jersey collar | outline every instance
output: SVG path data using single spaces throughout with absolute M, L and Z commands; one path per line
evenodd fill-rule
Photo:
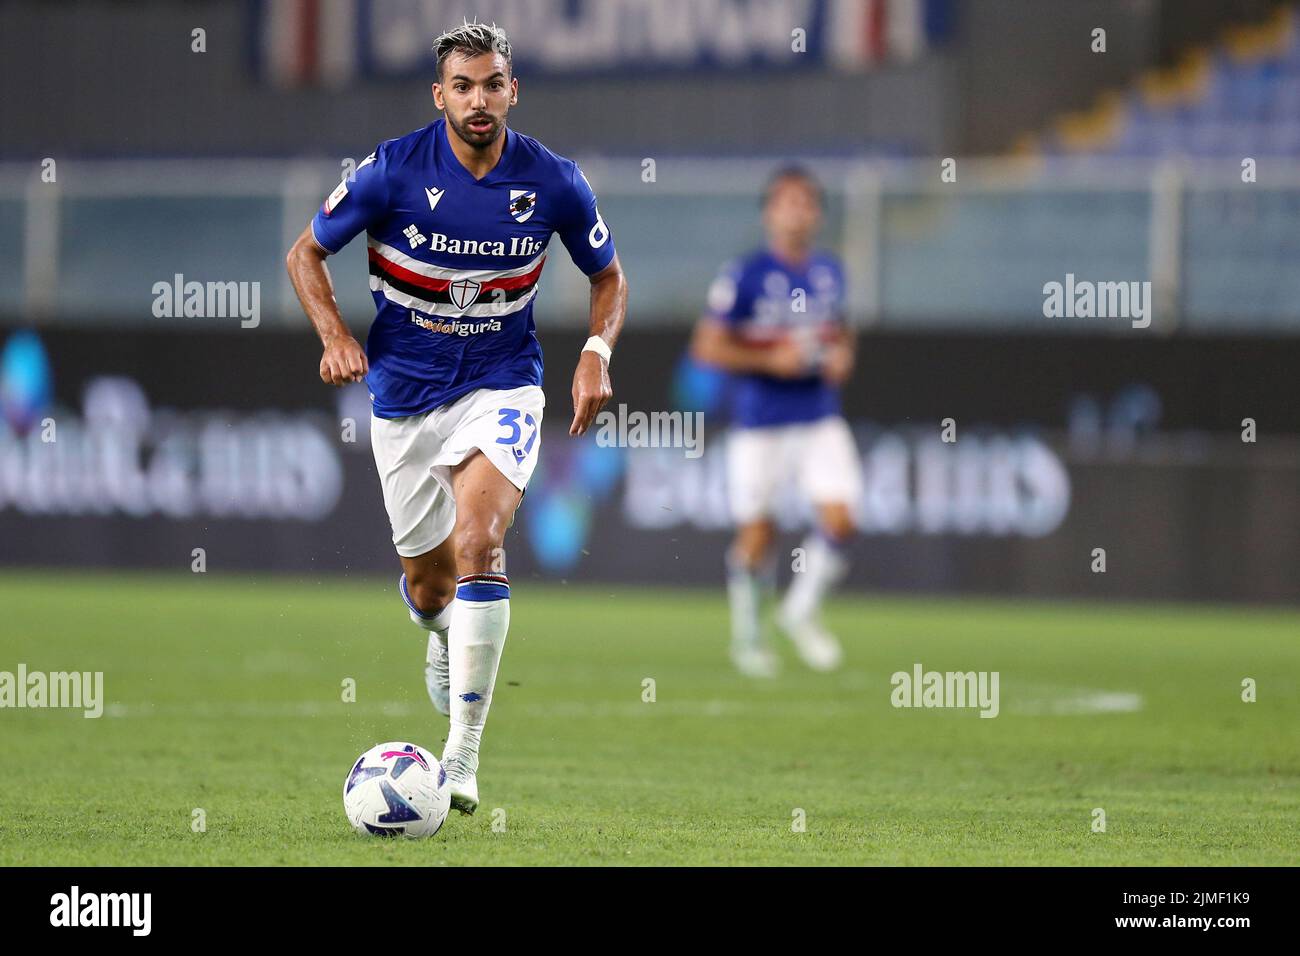
M 444 158 L 444 163 L 458 179 L 473 185 L 491 185 L 505 178 L 509 172 L 517 152 L 517 134 L 507 126 L 503 134 L 506 139 L 501 156 L 497 164 L 482 179 L 476 179 L 462 164 L 453 151 L 449 139 L 450 135 L 445 118 L 440 118 L 438 122 L 439 151 Z

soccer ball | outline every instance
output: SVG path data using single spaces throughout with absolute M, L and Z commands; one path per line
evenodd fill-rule
M 390 742 L 377 745 L 358 757 L 346 778 L 343 790 L 344 809 L 350 823 L 360 833 L 377 836 L 431 837 L 439 830 L 449 812 L 450 794 L 445 771 L 438 760 L 421 747 L 406 742 Z

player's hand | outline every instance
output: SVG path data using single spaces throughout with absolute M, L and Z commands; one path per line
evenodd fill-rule
M 809 374 L 809 369 L 807 356 L 803 348 L 793 341 L 779 341 L 765 351 L 764 371 L 769 375 L 779 378 L 799 378 Z
M 574 377 L 572 389 L 574 417 L 569 430 L 570 436 L 579 436 L 587 431 L 597 414 L 612 397 L 612 388 L 606 363 L 600 355 L 592 351 L 582 351 Z
M 332 338 L 326 343 L 320 366 L 320 378 L 327 384 L 338 386 L 361 381 L 369 370 L 368 361 L 364 351 L 356 339 L 349 335 Z
M 823 379 L 832 386 L 841 386 L 848 380 L 852 373 L 854 365 L 854 357 L 853 350 L 846 344 L 842 342 L 837 342 L 827 347 L 821 370 Z

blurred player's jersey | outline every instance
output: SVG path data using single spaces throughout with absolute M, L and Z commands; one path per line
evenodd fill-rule
M 362 231 L 367 231 L 370 285 L 378 311 L 365 345 L 371 369 L 366 379 L 377 418 L 395 418 L 418 414 L 449 403 L 477 388 L 506 389 L 542 384 L 542 356 L 533 318 L 533 304 L 552 232 L 558 233 L 576 265 L 590 276 L 606 267 L 614 257 L 614 245 L 589 185 L 575 163 L 554 154 L 532 138 L 508 129 L 501 161 L 483 179 L 475 180 L 452 152 L 442 118 L 424 128 L 380 145 L 328 198 L 311 223 L 317 243 L 335 253 Z
M 799 267 L 784 262 L 766 250 L 759 250 L 725 265 L 709 291 L 709 315 L 728 325 L 747 343 L 764 346 L 791 339 L 805 349 L 811 374 L 803 378 L 787 379 L 742 372 L 735 376 L 732 403 L 733 422 L 740 427 L 757 427 L 817 421 L 840 412 L 839 394 L 818 375 L 824 346 L 838 335 L 843 325 L 844 282 L 842 269 L 834 255 L 818 251 Z

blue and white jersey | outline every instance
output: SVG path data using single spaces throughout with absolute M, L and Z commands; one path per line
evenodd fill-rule
M 365 344 L 371 371 L 366 378 L 377 418 L 395 418 L 424 413 L 478 388 L 507 389 L 542 383 L 542 355 L 533 319 L 533 304 L 552 233 L 558 233 L 575 264 L 589 276 L 608 266 L 615 254 L 613 239 L 598 211 L 595 196 L 576 164 L 549 151 L 534 139 L 507 128 L 501 161 L 483 178 L 477 181 L 453 154 L 442 118 L 427 127 L 384 143 L 333 191 L 311 223 L 316 242 L 335 253 L 362 231 L 367 233 L 370 285 L 378 311 Z
M 821 347 L 838 336 L 843 327 L 844 279 L 839 260 L 828 252 L 814 252 L 805 263 L 797 266 L 784 262 L 767 250 L 758 250 L 726 265 L 710 287 L 708 314 L 727 325 L 748 344 L 763 346 L 791 339 L 804 347 L 810 359 L 810 375 L 789 380 L 755 373 L 736 373 L 732 393 L 732 420 L 739 427 L 757 427 L 809 422 L 840 413 L 839 393 L 816 373 Z

